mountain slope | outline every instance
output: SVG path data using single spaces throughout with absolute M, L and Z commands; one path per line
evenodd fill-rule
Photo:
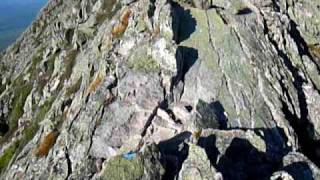
M 0 94 L 0 171 L 4 179 L 186 179 L 282 179 L 319 179 L 320 146 L 319 141 L 320 121 L 320 68 L 319 1 L 283 0 L 277 1 L 267 0 L 217 0 L 213 1 L 199 0 L 190 1 L 142 0 L 135 1 L 99 0 L 52 0 L 42 11 L 39 17 L 17 42 L 0 55 L 1 83 Z

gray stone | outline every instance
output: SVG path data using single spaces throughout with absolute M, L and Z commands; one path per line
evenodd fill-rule
M 115 179 L 127 178 L 146 179 L 193 179 L 319 179 L 320 148 L 319 143 L 320 135 L 320 92 L 319 2 L 315 0 L 264 0 L 171 0 L 127 0 L 123 1 L 111 0 L 51 0 L 41 11 L 37 18 L 15 43 L 0 54 L 0 173 L 2 179 L 97 179 L 110 176 L 104 174 L 105 170 Z M 133 161 L 123 161 L 122 155 L 129 152 L 137 153 L 138 158 Z M 57 136 L 45 140 L 49 132 L 57 132 Z M 128 167 L 134 167 L 127 174 L 122 170 Z M 44 151 L 43 156 L 39 156 L 39 150 Z

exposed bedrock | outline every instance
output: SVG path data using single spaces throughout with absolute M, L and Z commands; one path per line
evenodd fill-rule
M 205 179 L 224 179 L 228 180 L 257 179 L 320 179 L 320 10 L 320 2 L 315 0 L 148 0 L 51 0 L 24 34 L 0 56 L 0 179 Z

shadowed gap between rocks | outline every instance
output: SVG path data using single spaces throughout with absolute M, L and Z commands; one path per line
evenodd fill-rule
M 208 103 L 200 99 L 199 99 L 196 107 L 197 113 L 200 117 L 196 118 L 196 122 L 199 127 L 199 128 L 203 128 L 222 129 L 227 129 L 227 118 L 225 115 L 225 110 L 223 106 L 220 102 L 221 101 L 215 101 Z
M 312 136 L 312 133 L 315 133 L 314 126 L 310 123 L 303 123 L 303 124 L 299 122 L 300 120 L 297 116 L 291 113 L 286 103 L 282 101 L 282 110 L 284 114 L 286 119 L 287 119 L 297 135 L 298 140 L 300 148 L 300 151 L 305 155 L 319 167 L 320 165 L 320 158 L 318 154 L 317 153 L 320 149 L 320 142 L 318 141 L 313 140 L 313 139 L 309 137 Z
M 298 179 L 305 180 L 314 180 L 312 171 L 306 162 L 295 162 L 291 164 L 287 166 L 286 166 L 281 170 L 283 170 L 287 172 L 295 179 L 300 180 Z
M 196 19 L 191 15 L 190 10 L 187 10 L 185 9 L 177 3 L 172 1 L 170 1 L 172 8 L 172 25 L 174 33 L 173 41 L 174 39 L 177 44 L 179 44 L 183 41 L 188 39 L 191 35 L 194 31 L 195 33 L 197 23 Z
M 146 134 L 149 127 L 152 123 L 152 121 L 156 115 L 158 108 L 165 109 L 167 109 L 168 105 L 168 103 L 167 99 L 165 99 L 161 102 L 160 102 L 158 106 L 154 108 L 153 112 L 152 113 L 149 117 L 145 125 L 144 126 L 143 130 L 141 134 L 141 135 L 143 138 Z
M 207 156 L 211 163 L 218 171 L 222 173 L 223 177 L 227 180 L 258 179 L 267 179 L 275 172 L 281 170 L 282 164 L 282 158 L 290 151 L 290 147 L 283 147 L 283 145 L 278 138 L 278 132 L 282 138 L 284 134 L 283 129 L 277 128 L 272 128 L 270 129 L 253 129 L 258 135 L 262 131 L 264 135 L 263 139 L 266 143 L 266 152 L 261 152 L 257 149 L 246 139 L 238 138 L 234 138 L 226 150 L 224 154 L 221 154 L 216 146 L 216 137 L 214 134 L 207 137 L 201 137 L 198 142 L 198 146 L 202 147 L 206 151 Z
M 172 1 L 168 1 L 171 5 L 172 20 L 173 34 L 173 40 L 179 45 L 183 41 L 189 39 L 192 34 L 196 31 L 197 22 L 195 18 L 191 14 L 190 10 L 183 8 L 179 3 Z M 185 76 L 193 65 L 195 64 L 199 57 L 199 54 L 197 49 L 190 47 L 182 46 L 178 46 L 176 53 L 177 75 L 172 78 L 172 85 L 170 89 L 172 95 L 174 94 L 173 91 L 174 87 L 178 85 L 182 81 L 181 85 L 178 91 L 177 95 L 181 97 L 184 92 L 184 88 Z
M 221 154 L 216 146 L 216 136 L 213 134 L 206 137 L 200 137 L 197 145 L 204 149 L 210 162 L 218 171 L 222 173 L 225 179 L 250 179 L 263 177 L 267 178 L 282 167 L 282 159 L 287 153 L 291 151 L 291 148 L 286 146 L 287 139 L 282 128 L 266 128 L 248 129 L 240 128 L 232 129 L 227 129 L 227 120 L 224 114 L 224 109 L 222 104 L 218 101 L 208 103 L 200 99 L 196 108 L 197 111 L 201 116 L 205 113 L 204 117 L 200 117 L 207 121 L 208 114 L 214 116 L 215 123 L 207 128 L 206 124 L 200 124 L 200 126 L 206 126 L 206 128 L 236 130 L 251 130 L 253 131 L 266 142 L 266 152 L 261 152 L 254 147 L 248 140 L 239 138 L 234 138 L 224 154 Z M 184 132 L 168 140 L 160 142 L 158 146 L 163 157 L 163 162 L 166 169 L 165 174 L 162 179 L 173 179 L 178 176 L 184 162 L 188 156 L 188 151 L 189 147 L 187 143 L 191 136 L 191 132 Z M 218 162 L 219 154 L 221 156 Z M 220 124 L 219 127 L 216 123 Z
M 196 19 L 192 16 L 190 10 L 185 9 L 177 3 L 172 1 L 170 1 L 170 2 L 172 9 L 172 25 L 174 34 L 173 39 L 178 45 L 183 41 L 189 39 L 191 35 L 191 34 L 195 32 L 197 23 Z M 177 76 L 173 78 L 175 86 L 180 80 L 184 80 L 184 76 L 195 63 L 197 60 L 199 55 L 198 54 L 198 50 L 194 48 L 190 47 L 182 46 L 178 46 L 177 50 L 176 51 L 176 57 L 178 72 Z
M 246 15 L 252 13 L 252 10 L 249 8 L 245 8 L 241 9 L 235 14 L 240 15 Z
M 307 106 L 306 97 L 303 90 L 303 84 L 306 80 L 299 74 L 299 70 L 293 65 L 291 60 L 287 54 L 278 48 L 277 42 L 275 42 L 270 36 L 269 40 L 275 49 L 287 68 L 289 69 L 292 74 L 294 78 L 293 85 L 297 91 L 300 113 L 300 118 L 296 115 L 298 114 L 290 112 L 288 105 L 282 100 L 282 110 L 284 114 L 286 119 L 294 130 L 297 135 L 300 147 L 300 151 L 304 154 L 311 160 L 319 167 L 320 165 L 320 158 L 317 154 L 317 149 L 320 149 L 320 142 L 312 139 L 312 134 L 316 134 L 312 123 L 310 123 L 308 118 L 309 114 Z M 308 50 L 304 48 L 306 44 L 303 39 L 300 35 L 299 31 L 295 27 L 294 22 L 291 22 L 291 32 L 289 32 L 291 36 L 299 36 L 294 39 L 297 44 L 300 56 L 309 54 Z M 269 30 L 265 18 L 264 21 L 264 33 L 269 36 Z M 286 87 L 282 87 L 283 90 L 286 91 Z
M 174 87 L 178 85 L 180 81 L 185 82 L 185 76 L 193 65 L 195 64 L 198 59 L 198 50 L 193 48 L 182 46 L 178 46 L 177 51 L 176 49 L 176 54 L 177 74 L 176 76 L 172 77 L 171 81 L 172 83 L 171 84 L 170 91 L 173 92 Z M 183 89 L 180 95 L 181 97 L 182 95 L 184 90 Z
M 1 115 L 0 113 L 0 136 L 2 136 L 6 134 L 9 130 L 9 126 L 5 120 L 4 115 Z
M 198 50 L 197 50 L 193 48 L 183 46 L 179 46 L 177 49 L 176 58 L 178 66 L 180 65 L 180 67 L 178 71 L 179 80 L 182 80 L 184 83 L 185 76 L 190 69 L 195 63 L 198 59 Z M 181 55 L 178 55 L 179 54 Z M 179 57 L 180 56 L 182 57 Z
M 210 161 L 211 165 L 215 165 L 217 161 L 218 156 L 220 153 L 217 147 L 216 146 L 216 137 L 215 135 L 211 135 L 207 137 L 200 137 L 198 141 L 198 145 L 204 149 L 206 153 L 208 158 Z
M 298 29 L 298 25 L 292 20 L 290 20 L 290 26 L 289 33 L 291 37 L 292 37 L 296 44 L 297 45 L 299 54 L 301 58 L 305 55 L 309 57 L 314 63 L 317 69 L 318 73 L 320 73 L 320 68 L 318 64 L 319 63 L 316 63 L 309 50 L 309 48 L 306 42 L 300 33 Z
M 280 136 L 285 139 L 283 130 L 279 128 L 262 128 L 260 129 L 251 129 L 258 135 L 260 134 L 266 145 L 266 152 L 261 152 L 254 146 L 253 146 L 249 140 L 237 137 L 233 138 L 230 144 L 226 149 L 225 153 L 219 152 L 216 142 L 216 135 L 214 134 L 204 137 L 199 138 L 197 145 L 204 149 L 211 164 L 213 166 L 221 173 L 226 180 L 259 179 L 269 179 L 274 172 L 284 170 L 294 177 L 312 177 L 312 173 L 308 165 L 298 164 L 294 163 L 288 166 L 283 167 L 282 160 L 287 153 L 291 151 L 290 147 L 286 147 L 285 140 L 281 141 L 278 136 Z M 165 173 L 162 179 L 175 179 L 179 174 L 183 164 L 188 156 L 189 147 L 187 143 L 192 135 L 191 132 L 186 131 L 168 140 L 163 141 L 158 144 L 158 146 L 162 155 L 162 162 L 165 169 Z M 294 172 L 296 166 L 303 170 L 303 172 Z
M 253 179 L 258 179 L 262 177 L 266 177 L 271 176 L 273 172 L 277 170 L 279 163 L 275 162 L 269 161 L 266 154 L 257 150 L 248 140 L 239 138 L 234 138 L 224 154 L 219 160 L 216 166 L 218 171 L 220 171 L 223 175 L 224 179 L 228 180 Z
M 187 143 L 184 142 L 191 137 L 192 133 L 190 132 L 185 131 L 168 140 L 163 141 L 158 144 L 160 151 L 163 156 L 163 162 L 165 165 L 165 173 L 162 178 L 164 180 L 170 180 L 175 178 L 178 174 L 182 167 L 182 165 L 185 160 L 188 156 L 189 147 Z

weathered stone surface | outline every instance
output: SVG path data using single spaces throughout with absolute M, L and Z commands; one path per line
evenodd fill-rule
M 319 2 L 315 0 L 240 0 L 176 0 L 172 1 L 156 0 L 51 0 L 40 13 L 37 19 L 13 45 L 0 54 L 0 169 L 1 179 L 172 179 L 319 179 L 320 145 L 320 91 Z M 130 160 L 123 159 L 123 153 L 136 152 L 137 158 Z
M 216 171 L 213 166 L 211 166 L 210 162 L 205 152 L 205 150 L 199 147 L 194 145 L 190 145 L 189 147 L 189 151 L 187 159 L 184 162 L 181 170 L 179 174 L 179 179 L 186 179 L 191 180 L 202 179 L 206 180 L 213 179 L 218 179 L 216 180 L 222 179 L 222 175 L 216 172 Z
M 161 164 L 160 161 L 161 156 L 156 146 L 152 145 L 147 147 L 143 153 L 135 155 L 129 159 L 123 156 L 118 156 L 114 157 L 107 161 L 102 173 L 101 179 L 109 180 L 110 179 L 126 179 L 130 180 L 141 179 L 160 179 L 164 173 L 164 169 Z

